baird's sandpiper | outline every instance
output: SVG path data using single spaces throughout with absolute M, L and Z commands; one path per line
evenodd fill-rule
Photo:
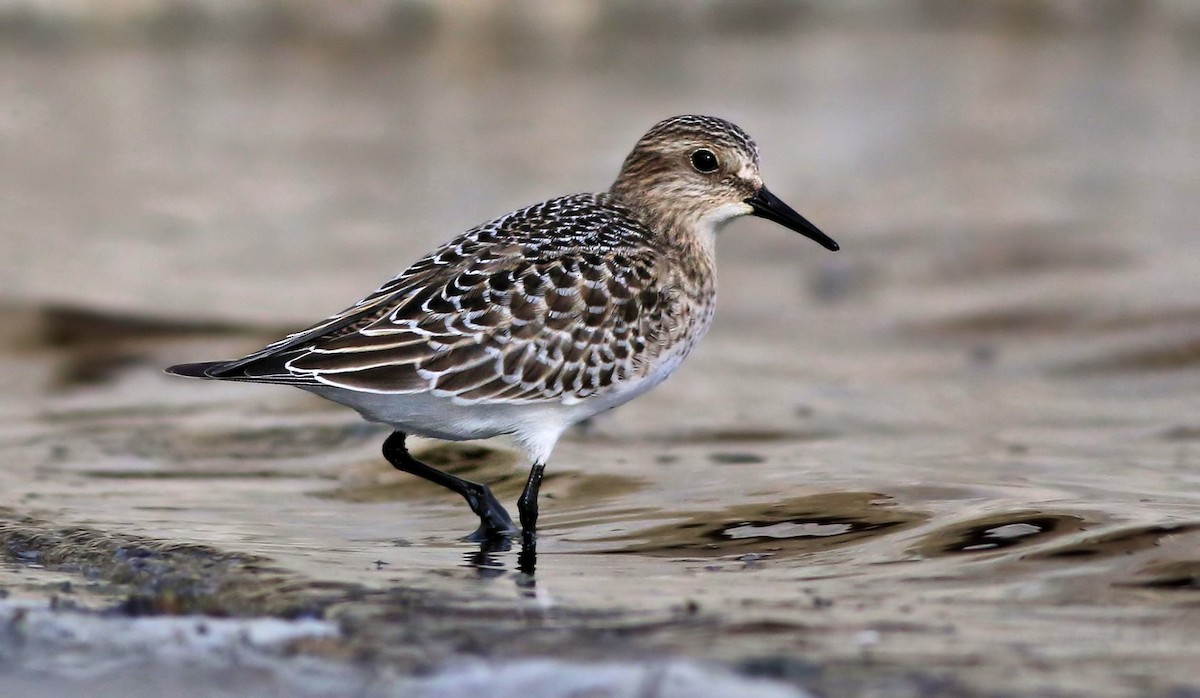
M 517 506 L 527 542 L 532 544 L 538 511 L 537 496 L 545 465 L 559 437 L 573 424 L 628 401 L 659 384 L 675 370 L 710 327 L 715 301 L 714 236 L 730 219 L 751 214 L 771 220 L 837 251 L 838 245 L 762 185 L 757 146 L 740 127 L 717 117 L 686 115 L 659 122 L 636 143 L 608 192 L 564 196 L 523 208 L 466 231 L 424 257 L 370 295 L 324 321 L 236 360 L 181 364 L 166 370 L 181 376 L 292 385 L 353 408 L 370 421 L 388 424 L 396 431 L 383 443 L 383 455 L 395 468 L 432 481 L 463 496 L 482 523 L 470 539 L 489 540 L 518 532 L 511 518 L 487 486 L 444 473 L 411 457 L 405 446 L 406 434 L 449 440 L 476 439 L 508 434 L 526 450 L 533 467 Z

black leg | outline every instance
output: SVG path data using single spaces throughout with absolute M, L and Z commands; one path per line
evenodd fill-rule
M 464 497 L 473 512 L 480 517 L 480 527 L 466 539 L 478 541 L 513 535 L 517 530 L 509 514 L 495 498 L 487 486 L 465 480 L 436 469 L 413 458 L 405 447 L 406 434 L 397 431 L 388 437 L 383 444 L 383 455 L 396 469 L 420 477 L 457 493 Z
M 543 477 L 545 465 L 540 463 L 535 463 L 531 469 L 527 483 L 518 501 L 519 516 L 524 533 L 527 538 L 534 536 L 536 532 L 536 523 L 538 516 L 538 494 Z
M 544 464 L 535 463 L 532 468 L 526 485 L 518 501 L 518 508 L 522 529 L 522 549 L 518 557 L 518 568 L 528 579 L 531 585 L 536 565 L 537 556 L 536 545 L 536 524 L 538 516 L 538 495 L 544 472 Z

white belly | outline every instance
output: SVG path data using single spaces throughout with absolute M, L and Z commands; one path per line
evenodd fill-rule
M 308 391 L 357 410 L 366 420 L 389 425 L 403 433 L 451 441 L 481 439 L 501 435 L 511 435 L 526 448 L 536 462 L 544 462 L 560 435 L 573 424 L 625 403 L 657 386 L 673 373 L 707 330 L 712 313 L 708 313 L 693 336 L 660 357 L 643 378 L 620 384 L 609 392 L 582 399 L 567 397 L 537 402 L 505 402 L 471 401 L 428 393 L 405 394 L 364 392 L 331 386 L 303 387 Z
M 621 389 L 582 400 L 550 400 L 539 402 L 470 402 L 429 393 L 407 394 L 372 393 L 335 387 L 304 387 L 308 391 L 357 410 L 367 420 L 389 425 L 407 434 L 453 441 L 488 438 L 495 436 L 533 431 L 551 430 L 560 433 L 575 423 L 630 401 L 665 380 L 679 364 L 681 357 L 669 364 L 662 364 L 644 378 Z

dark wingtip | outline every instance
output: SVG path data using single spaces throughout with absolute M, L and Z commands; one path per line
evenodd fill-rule
M 188 363 L 171 366 L 163 370 L 168 374 L 196 378 L 211 378 L 215 377 L 209 371 L 225 362 L 218 361 Z

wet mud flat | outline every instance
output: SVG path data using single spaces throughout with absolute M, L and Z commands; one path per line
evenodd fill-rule
M 1120 390 L 1158 394 L 1160 414 L 1098 447 L 1094 437 L 1120 428 L 1115 404 L 1094 415 L 1072 402 L 1074 418 L 1045 435 L 1044 415 L 1024 415 L 974 451 L 984 468 L 948 468 L 945 454 L 963 448 L 951 430 L 917 439 L 876 423 L 799 404 L 742 428 L 719 406 L 682 415 L 665 430 L 611 416 L 572 434 L 544 490 L 546 525 L 535 575 L 521 573 L 515 549 L 490 549 L 456 540 L 473 524 L 456 498 L 392 472 L 376 452 L 384 432 L 307 396 L 206 384 L 166 390 L 155 368 L 177 355 L 254 344 L 275 328 L 193 327 L 101 312 L 52 308 L 6 310 L 29 318 L 7 344 L 7 372 L 30 391 L 6 399 L 4 508 L 0 518 L 7 609 L 0 608 L 8 686 L 79 686 L 82 680 L 118 695 L 221 683 L 236 691 L 305 695 L 420 693 L 455 695 L 488 688 L 562 696 L 584 684 L 606 695 L 1059 695 L 1185 695 L 1196 686 L 1197 647 L 1190 639 L 1200 605 L 1200 520 L 1192 509 L 1193 450 L 1200 434 L 1174 410 L 1198 377 L 1187 368 L 1129 370 L 1105 362 L 1043 371 L 1037 381 L 1076 383 L 1080 371 L 1121 375 Z M 418 455 L 461 476 L 488 481 L 503 500 L 515 497 L 523 483 L 523 466 L 503 442 L 453 445 L 421 442 Z M 896 329 L 918 367 L 925 333 L 998 337 L 992 321 Z M 1008 382 L 985 380 L 969 359 L 956 377 L 1003 396 Z M 142 621 L 182 623 L 145 632 L 174 654 L 136 644 Z M 65 327 L 107 328 L 101 342 Z M 738 345 L 717 338 L 716 365 Z M 923 454 L 895 469 L 897 451 Z M 753 396 L 731 397 L 740 409 L 753 411 Z M 86 635 L 90 622 L 110 629 Z
M 909 686 L 923 694 L 951 695 L 952 682 L 920 674 L 820 665 L 787 657 L 756 657 L 719 669 L 677 659 L 658 639 L 675 635 L 710 635 L 719 623 L 688 605 L 658 614 L 556 607 L 542 603 L 530 592 L 528 604 L 492 604 L 477 597 L 395 586 L 385 588 L 310 579 L 273 566 L 267 559 L 233 555 L 203 546 L 158 542 L 79 527 L 66 529 L 4 511 L 0 531 L 9 563 L 2 576 L 10 603 L 0 603 L 0 620 L 6 647 L 0 658 L 6 689 L 21 687 L 146 695 L 212 695 L 213 684 L 232 695 L 251 689 L 257 695 L 392 695 L 396 694 L 465 695 L 481 688 L 504 695 L 532 689 L 532 695 L 570 695 L 585 687 L 603 695 L 707 695 L 794 696 L 796 684 L 854 687 L 882 683 Z M 123 642 L 105 642 L 88 624 L 125 636 Z M 148 619 L 176 619 L 163 638 L 162 622 L 144 628 Z M 157 652 L 149 642 L 174 644 L 174 652 Z M 46 615 L 58 616 L 48 632 Z M 213 645 L 224 661 L 212 661 Z M 434 677 L 407 681 L 396 677 Z M 531 578 L 520 585 L 533 590 Z
M 89 687 L 122 696 L 222 689 L 270 695 L 547 695 L 766 695 L 1191 696 L 1200 691 L 1200 412 L 1200 293 L 1197 277 L 1200 164 L 1194 38 L 1145 23 L 1128 32 L 1073 33 L 851 28 L 607 47 L 611 70 L 565 52 L 547 60 L 432 45 L 416 57 L 460 56 L 468 69 L 430 76 L 413 53 L 317 46 L 4 47 L 0 75 L 16 104 L 0 122 L 14 147 L 0 152 L 0 197 L 6 204 L 0 261 L 0 693 Z M 758 137 L 771 186 L 844 244 L 836 257 L 753 221 L 737 222 L 718 240 L 720 306 L 712 333 L 674 378 L 655 391 L 565 437 L 547 471 L 536 574 L 521 573 L 516 549 L 484 549 L 458 540 L 475 525 L 457 497 L 392 471 L 378 454 L 385 432 L 311 396 L 282 389 L 171 380 L 161 366 L 248 352 L 357 298 L 456 230 L 551 194 L 604 186 L 642 126 L 700 104 L 733 117 Z M 502 441 L 453 445 L 416 441 L 413 451 L 513 501 L 526 477 L 515 451 Z M 710 78 L 734 66 L 753 74 L 713 102 Z M 619 119 L 610 106 L 615 93 L 629 100 Z M 480 75 L 512 89 L 479 89 Z

